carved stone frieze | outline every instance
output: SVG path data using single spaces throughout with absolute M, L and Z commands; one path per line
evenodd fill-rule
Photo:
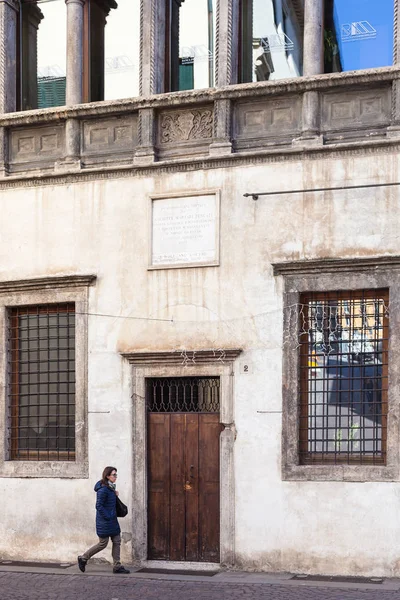
M 88 120 L 83 122 L 83 155 L 115 155 L 115 153 L 132 152 L 137 143 L 137 114 L 129 116 Z
M 388 85 L 384 87 L 380 87 L 357 90 L 346 90 L 339 92 L 331 92 L 322 94 L 322 129 L 326 131 L 332 129 L 343 129 L 374 125 L 374 126 L 385 125 L 389 124 L 391 116 L 391 89 Z
M 23 168 L 27 170 L 32 162 L 32 168 L 37 168 L 37 163 L 52 163 L 63 156 L 65 143 L 65 134 L 63 125 L 51 125 L 46 127 L 33 127 L 11 131 L 10 140 L 10 155 L 9 157 L 10 165 L 24 165 Z
M 212 139 L 213 129 L 213 109 L 202 109 L 192 110 L 185 110 L 168 113 L 160 113 L 160 121 L 159 144 L 168 144 L 178 142 L 185 142 L 193 140 Z
M 251 102 L 238 102 L 235 107 L 235 114 L 234 118 L 236 146 L 239 148 L 244 147 L 249 147 L 262 146 L 266 138 L 277 137 L 281 138 L 293 136 L 301 129 L 301 97 L 297 96 L 286 96 L 262 101 L 258 100 Z

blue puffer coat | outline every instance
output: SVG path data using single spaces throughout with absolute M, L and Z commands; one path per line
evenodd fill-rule
M 99 537 L 104 538 L 110 536 L 114 536 L 120 534 L 120 527 L 117 519 L 116 510 L 116 495 L 114 491 L 107 486 L 103 485 L 101 481 L 98 481 L 93 489 L 97 493 L 96 510 L 96 532 Z

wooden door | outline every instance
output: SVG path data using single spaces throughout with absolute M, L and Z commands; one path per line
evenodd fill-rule
M 219 440 L 221 429 L 218 413 L 149 413 L 148 418 L 148 559 L 179 561 L 219 562 L 220 505 L 219 498 Z

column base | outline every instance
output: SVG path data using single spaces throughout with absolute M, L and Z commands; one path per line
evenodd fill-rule
M 315 135 L 306 133 L 298 138 L 292 140 L 292 146 L 302 148 L 309 148 L 320 147 L 324 145 L 324 136 L 315 134 Z
M 231 154 L 232 154 L 233 149 L 232 148 L 232 143 L 229 141 L 223 141 L 221 142 L 213 142 L 209 147 L 209 156 L 225 156 Z
M 76 158 L 67 158 L 61 161 L 57 161 L 54 166 L 55 173 L 64 173 L 75 172 L 80 171 L 82 167 L 82 163 L 80 159 Z
M 394 125 L 387 127 L 387 134 L 386 134 L 388 138 L 396 138 L 400 137 L 400 124 L 396 125 Z
M 156 153 L 154 147 L 144 147 L 136 149 L 134 156 L 133 161 L 134 166 L 146 166 L 154 164 L 157 160 Z

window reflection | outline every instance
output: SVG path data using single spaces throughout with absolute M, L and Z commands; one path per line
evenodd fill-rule
M 242 0 L 241 13 L 241 40 L 242 46 L 240 66 L 240 82 L 265 81 L 301 76 L 303 71 L 303 38 L 304 16 L 304 0 Z
M 215 60 L 214 51 L 215 29 L 215 0 L 168 0 L 166 4 L 166 19 L 170 26 L 167 38 L 166 49 L 166 90 L 174 91 L 214 87 Z
M 118 7 L 112 10 L 107 18 L 107 24 L 105 30 L 105 84 L 104 99 L 108 100 L 125 98 L 139 95 L 139 47 L 140 25 L 140 2 L 136 0 L 118 0 Z
M 394 10 L 394 0 L 337 0 L 325 0 L 325 24 L 324 39 L 325 61 L 325 72 L 337 72 L 389 66 L 393 64 Z
M 19 29 L 20 35 L 20 105 L 23 110 L 65 105 L 66 79 L 66 6 L 64 0 L 26 0 L 21 4 Z
M 214 86 L 214 11 L 213 0 L 185 0 L 180 10 L 179 66 L 179 90 L 205 88 Z

